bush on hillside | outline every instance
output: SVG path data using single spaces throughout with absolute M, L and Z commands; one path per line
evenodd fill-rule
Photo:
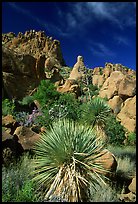
M 125 139 L 125 132 L 124 128 L 120 123 L 120 122 L 116 120 L 116 117 L 112 114 L 107 118 L 104 129 L 106 134 L 108 138 L 108 142 L 109 144 L 122 145 Z
M 9 114 L 12 115 L 14 114 L 15 106 L 14 101 L 11 100 L 6 98 L 6 100 L 5 98 L 2 102 L 2 115 L 5 116 Z
M 58 99 L 60 95 L 60 94 L 56 89 L 56 88 L 52 82 L 49 81 L 51 80 L 41 80 L 40 85 L 38 87 L 37 92 L 35 92 L 33 96 L 35 100 L 39 100 L 38 101 L 42 107 L 46 107 L 46 106 L 48 107 L 49 106 L 57 100 L 58 100 Z

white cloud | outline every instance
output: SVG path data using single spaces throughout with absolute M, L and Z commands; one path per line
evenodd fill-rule
M 64 37 L 70 37 L 74 35 L 78 35 L 78 33 L 81 33 L 81 35 L 84 35 L 88 25 L 92 25 L 96 23 L 98 26 L 98 21 L 106 21 L 110 22 L 114 25 L 115 25 L 121 29 L 122 29 L 126 26 L 135 26 L 136 22 L 135 16 L 136 10 L 134 5 L 136 5 L 134 1 L 133 4 L 129 2 L 72 2 L 66 2 L 67 7 L 68 11 L 64 11 L 56 2 L 57 16 L 58 24 L 51 24 L 41 19 L 36 16 L 31 12 L 28 10 L 23 8 L 16 3 L 12 2 L 8 2 L 8 3 L 11 7 L 33 19 L 35 21 L 40 25 L 50 32 L 55 33 Z
M 115 40 L 117 44 L 123 45 L 130 46 L 130 40 L 123 36 L 116 35 L 115 37 L 114 35 L 114 40 Z
M 92 42 L 90 43 L 91 45 L 90 50 L 92 51 L 92 55 L 93 54 L 100 57 L 115 57 L 116 56 L 115 52 L 110 49 L 110 48 L 106 46 L 102 43 L 96 42 Z

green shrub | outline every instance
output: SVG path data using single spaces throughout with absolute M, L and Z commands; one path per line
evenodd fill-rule
M 61 105 L 65 107 L 66 109 L 66 118 L 74 120 L 78 120 L 79 116 L 80 110 L 79 111 L 80 104 L 73 94 L 65 93 L 63 94 L 61 94 L 59 98 L 56 102 L 55 104 Z
M 37 92 L 35 92 L 33 96 L 34 98 L 34 99 L 38 100 L 38 101 L 42 107 L 46 107 L 46 106 L 48 107 L 49 106 L 57 100 L 58 100 L 58 99 L 60 95 L 60 94 L 57 90 L 56 92 L 56 88 L 53 83 L 50 82 L 50 80 L 41 80 L 40 85 L 38 87 Z
M 32 102 L 33 104 L 34 98 L 33 96 L 26 96 L 20 101 L 18 102 L 22 105 L 30 105 Z
M 9 114 L 12 115 L 14 115 L 15 106 L 14 101 L 8 99 L 4 99 L 2 102 L 2 115 L 5 116 Z
M 20 161 L 19 161 L 16 163 L 11 164 L 9 167 L 2 167 L 2 202 L 28 202 L 35 201 L 37 200 L 35 190 L 35 186 L 31 179 L 32 177 L 30 173 L 31 173 L 32 169 L 32 162 L 27 153 L 25 155 L 21 157 Z
M 104 129 L 106 134 L 108 138 L 108 142 L 109 144 L 122 145 L 125 139 L 125 133 L 124 128 L 120 123 L 120 122 L 116 120 L 115 116 L 112 114 L 107 118 Z
M 136 143 L 136 133 L 134 132 L 130 132 L 129 134 L 128 132 L 127 143 L 129 145 L 135 145 Z

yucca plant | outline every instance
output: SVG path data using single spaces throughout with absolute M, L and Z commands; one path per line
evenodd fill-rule
M 102 151 L 105 145 L 96 136 L 94 132 L 91 127 L 85 126 L 69 120 L 64 119 L 53 123 L 50 129 L 46 133 L 42 133 L 40 140 L 36 144 L 34 148 L 36 154 L 36 158 L 34 161 L 34 170 L 33 172 L 34 176 L 33 180 L 36 181 L 39 187 L 42 185 L 46 188 L 45 200 L 48 200 L 55 196 L 59 197 L 63 200 L 70 202 L 88 201 L 88 197 L 90 184 L 96 189 L 97 185 L 102 183 L 106 184 L 103 177 L 104 177 L 101 172 L 106 171 L 98 160 L 98 158 L 103 155 Z M 99 141 L 97 144 L 97 139 Z
M 111 110 L 109 106 L 105 101 L 104 99 L 97 97 L 95 98 L 89 103 L 88 104 L 83 111 L 82 115 L 83 121 L 84 121 L 90 125 L 93 126 L 91 127 L 97 130 L 95 131 L 99 132 L 97 133 L 103 137 L 107 137 L 106 136 L 104 132 L 103 127 L 105 126 L 106 120 L 109 115 L 111 112 Z

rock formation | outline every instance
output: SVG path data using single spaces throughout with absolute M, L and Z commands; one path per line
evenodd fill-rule
M 128 131 L 129 132 L 135 132 L 136 128 L 136 104 L 135 106 L 136 100 L 136 75 L 135 71 L 127 68 L 120 64 L 105 63 L 105 68 L 99 67 L 94 68 L 92 76 L 92 81 L 93 85 L 97 85 L 99 88 L 99 96 L 103 98 L 107 98 L 108 99 L 108 103 L 113 111 L 113 112 L 117 117 L 117 119 L 121 121 L 121 123 Z
M 7 34 L 2 34 L 2 63 L 3 85 L 3 96 L 5 95 L 10 98 L 22 99 L 24 96 L 28 95 L 33 89 L 37 87 L 42 79 L 46 79 L 45 69 L 57 69 L 64 65 L 65 65 L 60 46 L 60 42 L 57 40 L 52 40 L 52 38 L 47 37 L 43 31 L 36 32 L 35 30 L 25 31 L 25 34 L 20 33 L 19 32 L 17 36 L 11 32 Z M 54 82 L 54 75 L 52 79 Z M 56 76 L 57 78 L 57 73 Z
M 83 79 L 81 78 L 86 75 L 85 74 L 86 69 L 83 61 L 83 57 L 82 56 L 78 56 L 77 59 L 77 61 L 72 70 L 70 74 L 69 79 L 78 80 Z

